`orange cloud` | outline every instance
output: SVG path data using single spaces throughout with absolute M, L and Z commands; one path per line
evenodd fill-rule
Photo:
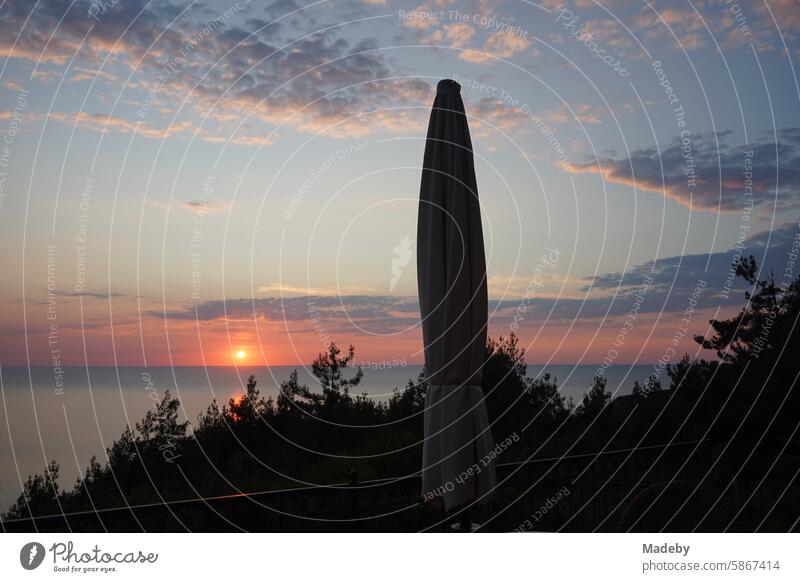
M 459 58 L 466 61 L 474 63 L 484 63 L 494 58 L 509 58 L 529 47 L 530 42 L 526 37 L 517 35 L 506 31 L 498 31 L 491 34 L 487 39 L 481 51 L 472 50 L 460 53 Z
M 460 22 L 444 25 L 442 29 L 435 31 L 430 37 L 428 41 L 439 44 L 445 44 L 449 46 L 460 48 L 465 47 L 474 35 L 475 31 L 473 27 L 467 23 Z

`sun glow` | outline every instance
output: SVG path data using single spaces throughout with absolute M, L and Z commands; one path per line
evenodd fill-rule
M 235 358 L 238 360 L 243 360 L 246 356 L 246 352 L 242 350 L 239 350 L 235 352 Z

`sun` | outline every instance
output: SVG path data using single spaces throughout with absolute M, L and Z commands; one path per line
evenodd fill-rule
M 246 356 L 246 352 L 242 350 L 239 350 L 235 352 L 235 358 L 238 360 L 243 360 Z

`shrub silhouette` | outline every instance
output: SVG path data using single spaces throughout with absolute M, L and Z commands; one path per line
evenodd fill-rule
M 382 402 L 354 392 L 365 378 L 362 369 L 353 366 L 356 349 L 351 345 L 345 353 L 332 344 L 312 362 L 311 371 L 319 386 L 312 388 L 301 382 L 296 369 L 281 384 L 275 399 L 261 396 L 254 375 L 249 377 L 241 395 L 221 406 L 214 400 L 193 424 L 179 421 L 178 402 L 167 393 L 132 429 L 129 425 L 107 450 L 104 463 L 92 457 L 85 473 L 70 490 L 59 488 L 59 465 L 52 460 L 41 474 L 29 476 L 17 501 L 6 511 L 5 519 L 153 502 L 295 486 L 299 482 L 333 483 L 362 479 L 414 474 L 419 469 L 426 384 L 425 372 Z M 798 424 L 797 361 L 787 355 L 797 353 L 800 279 L 779 286 L 773 277 L 758 281 L 755 261 L 751 256 L 738 264 L 737 273 L 754 287 L 740 313 L 729 319 L 711 320 L 711 335 L 694 339 L 716 355 L 716 360 L 684 358 L 666 367 L 669 386 L 663 388 L 657 375 L 634 383 L 632 395 L 613 398 L 599 376 L 577 406 L 559 393 L 557 380 L 548 374 L 529 379 L 524 354 L 515 335 L 487 341 L 483 386 L 494 436 L 500 441 L 517 432 L 520 441 L 504 452 L 503 462 L 525 457 L 545 442 L 554 454 L 587 452 L 687 439 L 711 439 L 720 453 L 708 459 L 716 484 L 765 472 L 764 463 L 776 462 Z M 631 505 L 625 519 L 637 521 L 636 505 Z M 680 481 L 673 490 L 691 489 L 692 481 Z M 647 490 L 673 491 L 657 484 Z M 303 513 L 302 504 L 293 509 Z

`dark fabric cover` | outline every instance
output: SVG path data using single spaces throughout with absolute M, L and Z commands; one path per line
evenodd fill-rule
M 488 422 L 481 386 L 487 331 L 487 298 L 486 269 L 479 203 L 470 135 L 458 82 L 450 80 L 439 81 L 428 128 L 421 182 L 417 242 L 418 285 L 427 376 L 430 384 L 426 397 L 424 450 L 423 455 L 423 497 L 442 496 L 446 508 L 462 505 L 482 496 L 493 488 L 495 481 L 492 453 L 494 447 Z

